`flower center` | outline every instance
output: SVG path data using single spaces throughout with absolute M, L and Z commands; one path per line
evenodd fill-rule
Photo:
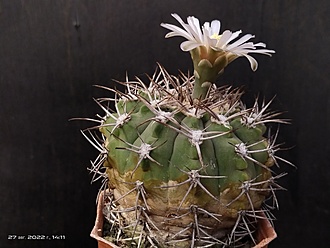
M 209 37 L 212 39 L 220 40 L 221 37 L 222 36 L 216 33 L 215 33 Z

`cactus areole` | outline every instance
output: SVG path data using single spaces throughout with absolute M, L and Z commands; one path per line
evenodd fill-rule
M 100 155 L 92 163 L 91 171 L 95 173 L 93 179 L 103 178 L 103 189 L 107 188 L 105 198 L 104 216 L 107 221 L 104 227 L 104 236 L 120 247 L 248 247 L 256 245 L 255 234 L 258 220 L 262 218 L 272 218 L 269 209 L 270 202 L 277 206 L 275 191 L 282 188 L 275 182 L 284 174 L 274 174 L 270 168 L 279 161 L 290 163 L 274 154 L 281 148 L 275 143 L 278 132 L 271 136 L 266 137 L 266 123 L 287 123 L 287 120 L 276 118 L 281 113 L 269 111 L 270 102 L 255 103 L 250 109 L 241 102 L 242 91 L 228 86 L 216 87 L 215 82 L 226 66 L 238 57 L 245 57 L 249 60 L 252 70 L 257 70 L 257 62 L 249 53 L 257 53 L 269 55 L 275 52 L 265 48 L 265 44 L 248 42 L 253 36 L 248 34 L 238 38 L 242 31 L 232 32 L 227 30 L 220 34 L 220 22 L 215 20 L 200 27 L 198 18 L 188 16 L 186 24 L 177 14 L 172 14 L 182 27 L 169 24 L 160 24 L 171 31 L 165 37 L 181 36 L 186 39 L 181 45 L 182 51 L 189 51 L 193 60 L 194 72 L 191 76 L 182 74 L 177 77 L 169 74 L 160 64 L 152 77 L 145 83 L 140 80 L 123 82 L 126 91 L 122 92 L 109 88 L 103 87 L 111 92 L 112 97 L 95 100 L 105 112 L 105 116 L 96 121 L 100 124 L 96 127 L 101 133 L 98 137 L 94 133 L 95 127 L 83 131 L 84 136 L 100 151 Z M 114 106 L 112 111 L 106 106 Z

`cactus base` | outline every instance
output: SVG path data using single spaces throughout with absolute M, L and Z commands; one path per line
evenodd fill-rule
M 109 223 L 104 216 L 104 212 L 106 212 L 107 202 L 107 195 L 111 194 L 108 189 L 107 191 L 102 191 L 99 195 L 96 216 L 95 224 L 90 235 L 93 238 L 97 240 L 98 244 L 98 248 L 108 248 L 131 247 L 139 247 L 138 245 L 135 246 L 131 244 L 127 244 L 126 247 L 122 242 L 124 241 L 118 241 L 118 236 L 116 237 L 104 236 L 104 225 L 109 225 Z M 268 248 L 268 244 L 272 242 L 277 236 L 277 235 L 273 227 L 266 217 L 258 219 L 256 227 L 257 227 L 256 231 L 255 240 L 256 244 L 251 243 L 249 246 L 248 244 L 239 247 Z M 116 232 L 118 235 L 118 230 L 114 228 L 113 232 Z M 151 244 L 149 247 L 153 247 Z M 172 247 L 178 247 L 176 245 Z M 218 247 L 223 247 L 222 245 Z M 144 247 L 146 246 L 139 246 Z

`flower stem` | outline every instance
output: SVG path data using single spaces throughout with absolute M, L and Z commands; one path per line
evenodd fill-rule
M 228 60 L 225 53 L 221 51 L 214 51 L 213 49 L 207 48 L 203 46 L 199 46 L 201 47 L 196 48 L 191 51 L 191 55 L 193 62 L 194 68 L 194 72 L 195 80 L 193 93 L 192 95 L 193 99 L 198 99 L 202 100 L 206 98 L 209 90 L 211 86 L 216 80 L 218 76 L 223 70 L 228 63 Z

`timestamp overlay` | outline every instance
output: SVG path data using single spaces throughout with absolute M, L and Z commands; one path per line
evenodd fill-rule
M 64 240 L 66 239 L 66 235 L 62 234 L 8 234 L 7 237 L 8 240 Z

